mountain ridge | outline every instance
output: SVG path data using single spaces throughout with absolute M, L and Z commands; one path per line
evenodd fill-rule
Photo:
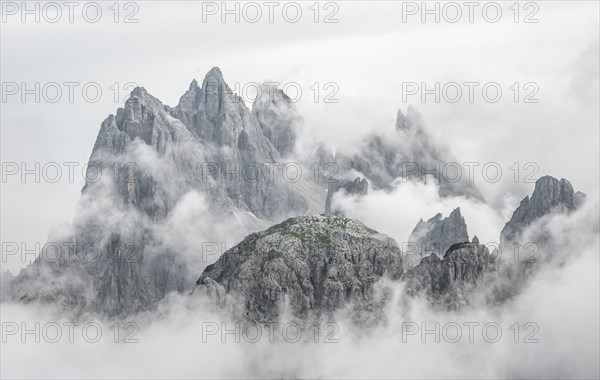
M 125 316 L 153 309 L 170 292 L 183 293 L 195 286 L 199 273 L 204 274 L 208 264 L 198 253 L 198 245 L 220 239 L 238 242 L 250 234 L 268 230 L 268 226 L 303 215 L 320 221 L 337 220 L 332 216 L 313 216 L 325 212 L 343 214 L 335 205 L 334 197 L 340 190 L 354 196 L 366 196 L 370 189 L 388 189 L 397 178 L 407 175 L 399 165 L 406 159 L 428 162 L 451 159 L 452 155 L 431 140 L 423 127 L 423 117 L 411 106 L 405 115 L 399 110 L 395 128 L 397 139 L 389 142 L 374 133 L 367 138 L 364 147 L 352 156 L 341 154 L 333 158 L 340 168 L 338 183 L 327 184 L 305 178 L 292 182 L 276 178 L 272 181 L 259 172 L 256 181 L 240 180 L 237 164 L 250 166 L 283 163 L 293 157 L 296 135 L 303 121 L 281 90 L 275 89 L 275 98 L 266 101 L 256 100 L 251 110 L 227 85 L 220 69 L 215 67 L 207 73 L 201 85 L 194 78 L 175 107 L 166 106 L 143 87 L 136 87 L 122 107 L 102 121 L 89 161 L 88 171 L 105 170 L 115 174 L 115 178 L 87 176 L 72 226 L 60 239 L 64 242 L 74 242 L 73 261 L 46 262 L 40 257 L 9 282 L 11 297 L 26 302 L 40 301 L 61 304 L 79 314 L 90 312 L 113 316 Z M 581 193 L 574 193 L 570 183 L 544 177 L 537 182 L 532 198 L 526 197 L 507 225 L 510 239 L 545 215 L 574 209 L 585 199 Z M 440 242 L 451 244 L 468 242 L 467 226 L 457 208 L 447 219 L 436 216 L 428 221 L 425 235 L 412 239 L 423 243 Z M 437 277 L 439 264 L 430 255 L 411 265 L 407 260 L 394 258 L 399 251 L 387 245 L 383 251 L 398 275 L 421 267 L 418 272 Z M 460 195 L 484 201 L 475 185 L 441 182 L 440 196 Z M 357 285 L 361 292 L 370 292 L 373 277 L 381 278 L 381 266 L 368 264 L 362 258 L 358 261 L 368 266 L 369 274 L 343 277 Z M 336 293 L 335 303 L 318 293 L 311 302 L 326 305 L 330 312 L 352 297 Z M 305 288 L 296 291 L 299 310 L 320 312 L 307 306 Z M 103 254 L 91 262 L 86 258 L 88 242 Z M 315 249 L 326 258 L 328 236 L 322 237 Z M 352 251 L 352 236 L 344 235 L 338 243 L 347 251 Z M 369 252 L 366 242 L 377 243 L 366 232 L 358 242 Z M 274 315 L 271 299 L 268 313 L 255 303 L 257 314 Z M 331 156 L 320 150 L 315 160 L 320 163 Z M 359 314 L 374 306 L 363 298 L 365 308 Z M 465 259 L 459 262 L 470 265 L 478 264 Z M 486 256 L 477 247 L 477 256 Z M 285 238 L 295 238 L 292 231 Z M 474 238 L 471 245 L 479 247 Z

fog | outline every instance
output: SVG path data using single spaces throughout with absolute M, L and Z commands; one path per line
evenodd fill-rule
M 262 337 L 254 343 L 256 330 L 244 330 L 244 324 L 228 318 L 198 296 L 170 295 L 160 306 L 158 312 L 118 322 L 119 343 L 115 343 L 115 321 L 101 320 L 89 316 L 78 321 L 80 325 L 73 328 L 73 343 L 69 342 L 68 328 L 63 323 L 74 321 L 64 317 L 60 311 L 49 307 L 6 303 L 2 304 L 2 322 L 21 322 L 30 330 L 40 322 L 40 343 L 35 343 L 35 334 L 5 334 L 2 345 L 3 357 L 2 376 L 9 378 L 99 378 L 262 378 L 266 377 L 381 378 L 507 378 L 597 378 L 599 374 L 598 361 L 598 318 L 599 296 L 598 223 L 597 202 L 589 202 L 585 207 L 570 215 L 557 215 L 547 222 L 551 229 L 559 228 L 561 233 L 548 249 L 558 256 L 540 266 L 517 297 L 500 307 L 473 306 L 459 312 L 433 311 L 427 302 L 416 299 L 401 303 L 403 288 L 401 283 L 380 284 L 392 288 L 395 295 L 385 310 L 385 323 L 371 328 L 359 328 L 346 318 L 342 311 L 334 320 L 320 322 L 321 331 L 302 329 L 302 338 L 296 343 L 297 333 L 292 329 L 284 336 L 284 326 L 296 320 L 284 316 L 273 328 L 272 342 L 267 327 L 262 326 Z M 57 334 L 48 324 L 54 322 L 62 326 L 62 335 L 57 343 L 49 343 Z M 101 326 L 102 334 L 97 343 L 92 343 L 97 335 L 95 326 Z M 440 326 L 437 333 L 422 334 L 424 329 L 435 330 L 436 322 Z M 83 327 L 91 324 L 92 328 L 83 336 Z M 218 327 L 217 331 L 207 329 L 207 324 Z M 234 334 L 236 323 L 241 323 L 238 332 Z M 138 329 L 125 325 L 133 321 Z M 335 328 L 325 323 L 334 322 Z
M 284 314 L 271 339 L 264 325 L 260 339 L 251 344 L 255 332 L 223 334 L 224 328 L 235 329 L 237 321 L 188 288 L 183 294 L 169 294 L 154 311 L 115 321 L 87 314 L 76 319 L 60 305 L 1 302 L 2 333 L 0 373 L 3 378 L 536 378 L 599 378 L 600 263 L 599 220 L 598 4 L 591 2 L 541 2 L 540 23 L 530 25 L 510 23 L 400 23 L 396 3 L 340 2 L 339 23 L 330 25 L 310 23 L 204 24 L 198 20 L 198 3 L 140 3 L 140 24 L 39 23 L 27 26 L 17 22 L 2 23 L 2 78 L 8 82 L 99 82 L 108 94 L 98 102 L 21 102 L 17 96 L 2 102 L 2 161 L 22 163 L 75 162 L 83 166 L 87 161 L 102 120 L 123 103 L 124 89 L 116 103 L 107 86 L 135 81 L 166 104 L 175 105 L 193 78 L 200 80 L 212 66 L 220 66 L 229 85 L 271 81 L 299 83 L 304 93 L 297 105 L 301 119 L 295 156 L 306 162 L 320 145 L 333 152 L 357 150 L 367 133 L 394 134 L 396 111 L 414 103 L 423 115 L 427 132 L 461 162 L 498 163 L 504 173 L 498 182 L 485 181 L 479 171 L 474 181 L 486 202 L 460 196 L 440 197 L 435 180 L 419 183 L 397 180 L 390 190 L 371 190 L 362 198 L 337 193 L 333 202 L 344 214 L 394 238 L 401 248 L 418 221 L 460 207 L 471 239 L 476 234 L 482 244 L 498 243 L 500 232 L 523 197 L 532 193 L 535 179 L 547 174 L 572 181 L 574 188 L 588 194 L 585 204 L 575 212 L 544 217 L 522 234 L 525 242 L 544 235 L 547 239 L 540 252 L 541 261 L 514 298 L 501 305 L 475 304 L 458 312 L 441 311 L 420 298 L 407 298 L 401 282 L 382 281 L 378 286 L 393 291 L 384 313 L 384 322 L 373 327 L 357 327 L 341 310 L 334 319 L 319 321 L 319 333 L 305 328 L 298 343 L 282 332 L 295 319 Z M 140 215 L 126 215 L 107 182 L 107 192 L 80 199 L 84 176 L 56 182 L 21 180 L 19 174 L 2 181 L 2 241 L 32 244 L 60 240 L 73 234 L 71 222 L 95 218 L 109 230 L 135 229 L 132 219 L 151 229 L 156 240 L 146 252 L 159 255 L 164 251 L 177 252 L 197 278 L 216 255 L 205 256 L 204 243 L 218 243 L 230 248 L 250 232 L 240 215 L 217 215 L 201 191 L 183 190 L 151 149 L 140 144 L 128 154 L 179 199 L 166 219 L 154 225 Z M 405 101 L 401 95 L 402 82 L 500 82 L 507 95 L 498 102 L 421 102 L 417 95 Z M 533 81 L 539 85 L 539 103 L 514 103 L 509 85 Z M 17 274 L 26 264 L 20 255 L 6 258 L 3 251 L 2 270 Z M 323 102 L 329 81 L 339 86 L 332 103 Z M 310 88 L 317 81 L 320 89 L 318 102 Z M 422 329 L 434 329 L 439 322 L 440 331 L 422 336 Z M 520 170 L 517 180 L 511 167 L 516 161 Z M 454 342 L 456 325 L 461 327 L 461 337 Z M 57 325 L 62 333 L 53 340 Z M 511 266 L 509 254 L 502 257 Z

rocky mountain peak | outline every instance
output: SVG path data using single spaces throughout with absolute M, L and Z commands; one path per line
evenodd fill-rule
M 397 116 L 395 130 L 384 133 L 372 133 L 365 137 L 358 152 L 340 152 L 336 160 L 340 169 L 340 173 L 356 171 L 360 173 L 368 180 L 373 189 L 391 189 L 395 180 L 399 178 L 417 182 L 427 182 L 433 180 L 439 187 L 439 193 L 442 197 L 453 196 L 463 196 L 483 201 L 483 196 L 475 184 L 469 181 L 465 176 L 460 176 L 456 181 L 456 176 L 445 172 L 443 168 L 446 163 L 460 163 L 451 153 L 449 147 L 437 141 L 425 128 L 422 116 L 414 107 L 409 106 L 405 114 L 399 109 Z M 461 172 L 465 173 L 467 169 L 463 168 Z
M 396 124 L 396 130 L 408 130 L 416 127 L 421 128 L 423 123 L 423 118 L 419 111 L 414 107 L 414 106 L 410 105 L 407 107 L 407 111 L 406 115 L 399 109 L 397 113 Z
M 184 125 L 169 115 L 169 107 L 165 106 L 162 102 L 153 96 L 144 87 L 136 87 L 130 94 L 122 108 L 118 108 L 115 115 L 109 115 L 102 124 L 89 160 L 102 167 L 114 160 L 112 156 L 124 154 L 133 141 L 138 139 L 154 148 L 158 153 L 163 154 L 170 141 L 188 140 L 192 137 Z
M 501 233 L 501 244 L 509 244 L 514 241 L 523 230 L 537 220 L 544 216 L 554 212 L 568 212 L 574 210 L 585 198 L 585 194 L 579 192 L 575 193 L 571 183 L 565 179 L 558 179 L 547 175 L 540 178 L 536 181 L 534 190 L 531 197 L 527 196 L 522 200 L 510 219 L 504 227 Z
M 156 117 L 159 113 L 163 113 L 165 111 L 165 107 L 162 102 L 153 96 L 143 87 L 137 87 L 130 93 L 130 97 L 126 100 L 123 108 L 119 108 L 117 111 L 116 121 L 121 130 L 124 130 L 124 123 L 129 124 L 136 122 L 142 122 L 152 117 Z
M 222 83 L 224 82 L 224 78 L 222 72 L 219 67 L 215 66 L 208 71 L 204 78 L 203 83 L 211 82 L 218 83 Z
M 64 267 L 53 266 L 47 263 L 35 263 L 16 282 L 15 297 L 35 300 L 51 298 L 49 293 L 62 294 L 69 298 L 68 304 L 77 304 L 81 311 L 97 311 L 111 315 L 122 315 L 153 308 L 164 295 L 172 291 L 182 292 L 192 286 L 200 269 L 194 258 L 180 253 L 166 242 L 161 230 L 175 211 L 190 195 L 197 196 L 208 205 L 207 215 L 218 214 L 222 222 L 239 231 L 255 231 L 290 216 L 323 211 L 325 202 L 324 190 L 306 176 L 295 183 L 289 183 L 276 174 L 268 174 L 268 165 L 278 163 L 281 154 L 264 132 L 257 119 L 244 103 L 226 84 L 221 71 L 216 67 L 207 72 L 201 87 L 194 79 L 175 107 L 168 107 L 142 87 L 135 88 L 123 106 L 103 121 L 90 157 L 90 170 L 104 170 L 119 180 L 89 181 L 84 187 L 73 229 L 76 235 L 67 238 L 83 246 L 90 241 L 98 244 L 104 254 L 98 262 Z M 52 288 L 49 284 L 66 273 L 72 273 L 80 285 L 75 291 Z M 125 246 L 136 255 L 134 262 L 121 254 Z M 274 103 L 266 103 L 263 110 L 267 115 Z M 34 293 L 29 285 L 32 280 L 39 284 Z M 50 273 L 47 267 L 52 267 L 52 276 L 41 276 L 40 273 Z
M 420 219 L 408 240 L 418 247 L 404 258 L 396 242 L 354 220 L 332 215 L 314 215 L 326 208 L 333 213 L 331 198 L 338 190 L 357 197 L 366 194 L 369 188 L 386 189 L 405 173 L 402 164 L 408 161 L 423 164 L 454 161 L 446 149 L 429 139 L 422 127 L 422 118 L 413 107 L 398 113 L 397 129 L 387 136 L 373 134 L 359 153 L 336 157 L 341 169 L 325 198 L 324 189 L 310 178 L 291 183 L 258 175 L 251 180 L 230 173 L 237 169 L 220 165 L 208 174 L 204 163 L 233 164 L 258 166 L 275 163 L 282 157 L 292 157 L 300 117 L 284 92 L 278 88 L 256 99 L 251 110 L 228 87 L 219 68 L 214 68 L 207 73 L 201 85 L 194 79 L 176 107 L 168 107 L 142 87 L 135 88 L 123 106 L 103 121 L 89 161 L 106 168 L 116 162 L 119 180 L 85 184 L 78 213 L 65 240 L 83 247 L 90 242 L 97 243 L 104 253 L 98 261 L 53 264 L 37 261 L 9 282 L 15 299 L 42 300 L 68 305 L 79 312 L 92 311 L 110 315 L 124 315 L 154 308 L 169 291 L 183 293 L 193 287 L 195 293 L 207 295 L 219 305 L 241 309 L 236 311 L 253 320 L 270 321 L 285 313 L 304 318 L 330 314 L 347 307 L 359 319 L 377 314 L 382 302 L 373 285 L 381 279 L 406 280 L 409 294 L 424 294 L 440 304 L 455 308 L 468 303 L 471 292 L 484 281 L 495 262 L 476 236 L 470 244 L 467 227 L 459 207 L 445 217 L 440 212 L 427 220 Z M 206 213 L 217 215 L 227 224 L 253 232 L 203 271 L 192 254 L 182 254 L 179 242 L 167 242 L 170 218 L 191 196 L 207 203 Z M 551 213 L 574 210 L 586 196 L 574 190 L 569 181 L 546 176 L 539 179 L 531 196 L 525 197 L 502 232 L 503 240 L 511 239 L 536 220 Z M 440 183 L 440 195 L 470 195 L 478 199 L 478 190 L 470 184 Z M 321 152 L 320 160 L 328 160 L 331 155 Z M 286 218 L 290 218 L 270 228 L 264 228 Z M 208 227 L 206 234 L 212 236 L 216 233 Z M 184 247 L 193 252 L 199 247 Z M 122 252 L 133 252 L 132 258 Z
M 212 141 L 221 145 L 230 143 L 222 140 L 239 136 L 239 130 L 235 132 L 228 129 L 218 128 L 218 126 L 224 123 L 234 127 L 252 127 L 253 120 L 243 120 L 249 112 L 242 98 L 235 94 L 225 81 L 221 70 L 217 67 L 213 67 L 205 76 L 200 87 L 196 79 L 191 82 L 188 89 L 180 99 L 178 105 L 170 111 L 173 117 L 179 119 L 203 139 Z
M 454 244 L 459 243 L 468 242 L 469 240 L 466 223 L 462 215 L 459 207 L 457 207 L 445 219 L 440 212 L 425 222 L 421 219 L 415 227 L 408 240 L 411 244 L 411 254 L 407 256 L 406 268 L 411 268 L 418 264 L 420 259 L 432 253 L 436 253 L 441 258 L 448 248 Z
M 472 302 L 476 294 L 485 282 L 493 280 L 493 275 L 496 269 L 496 262 L 485 245 L 465 242 L 452 245 L 447 251 L 442 258 L 433 253 L 426 257 L 415 267 L 407 272 L 404 278 L 408 295 L 423 296 L 439 308 L 456 309 L 468 305 Z
M 559 180 L 551 176 L 547 175 L 537 179 L 532 197 L 532 201 L 539 203 L 543 203 L 549 207 L 559 204 L 563 204 L 567 207 L 573 207 L 573 194 L 574 190 L 572 184 L 567 180 L 563 178 Z
M 141 86 L 137 86 L 132 90 L 130 94 L 130 98 L 136 97 L 139 98 L 146 96 L 149 96 L 149 94 L 147 90 L 143 87 Z
M 309 215 L 289 219 L 264 231 L 249 235 L 239 244 L 227 251 L 212 265 L 206 268 L 197 282 L 194 293 L 209 295 L 220 307 L 233 307 L 236 300 L 241 300 L 242 309 L 236 311 L 249 319 L 263 322 L 275 320 L 286 311 L 297 317 L 308 318 L 331 313 L 351 304 L 353 313 L 359 317 L 366 309 L 371 309 L 377 302 L 373 295 L 373 284 L 385 276 L 394 279 L 399 279 L 403 271 L 401 254 L 397 243 L 392 239 L 369 228 L 357 221 L 345 218 L 323 215 Z
M 226 83 L 220 70 L 218 67 L 213 67 L 205 76 L 202 85 L 203 98 L 201 99 L 204 103 L 204 109 L 206 117 L 210 120 L 214 122 L 221 116 L 225 116 L 223 113 L 230 103 L 239 101 L 238 99 Z
M 198 84 L 197 80 L 195 79 L 193 79 L 189 86 L 188 90 L 191 91 L 197 89 L 199 87 Z

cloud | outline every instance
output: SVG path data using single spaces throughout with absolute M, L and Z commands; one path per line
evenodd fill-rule
M 396 239 L 399 243 L 408 242 L 408 237 L 420 219 L 426 220 L 439 213 L 446 215 L 459 206 L 467 224 L 467 228 L 470 237 L 477 235 L 482 243 L 499 242 L 499 232 L 506 220 L 501 209 L 497 210 L 479 201 L 463 197 L 440 197 L 438 186 L 434 183 L 434 179 L 430 177 L 427 183 L 397 180 L 393 191 L 372 190 L 365 196 L 359 198 L 346 196 L 342 193 L 336 193 L 334 197 L 334 204 L 342 210 L 348 217 L 360 220 L 370 227 L 387 234 Z
M 62 101 L 56 104 L 21 102 L 18 95 L 2 106 L 2 160 L 18 162 L 86 162 L 101 120 L 123 102 L 124 90 L 116 103 L 109 86 L 137 82 L 168 104 L 174 105 L 193 77 L 199 78 L 213 65 L 221 66 L 231 87 L 268 79 L 301 84 L 304 93 L 298 105 L 304 120 L 299 137 L 300 154 L 305 158 L 319 142 L 335 149 L 352 147 L 369 131 L 392 131 L 397 108 L 405 108 L 400 93 L 403 81 L 497 81 L 506 87 L 517 81 L 539 83 L 540 104 L 515 104 L 508 95 L 499 103 L 417 104 L 434 136 L 447 143 L 460 161 L 499 162 L 505 172 L 500 183 L 477 183 L 489 204 L 458 197 L 440 198 L 435 184 L 397 183 L 392 191 L 372 191 L 360 200 L 337 193 L 335 203 L 351 216 L 403 243 L 419 220 L 460 207 L 471 237 L 476 234 L 482 243 L 498 241 L 500 230 L 520 200 L 531 191 L 532 184 L 512 180 L 511 164 L 535 162 L 543 173 L 567 178 L 588 195 L 587 205 L 576 213 L 545 218 L 526 232 L 526 236 L 550 236 L 543 252 L 551 254 L 516 298 L 500 307 L 480 307 L 462 312 L 442 313 L 419 301 L 391 303 L 386 312 L 388 324 L 362 331 L 339 317 L 335 343 L 322 343 L 331 330 L 320 333 L 319 342 L 234 342 L 234 335 L 215 335 L 203 343 L 202 332 L 207 323 L 233 323 L 203 301 L 171 293 L 153 315 L 139 315 L 134 321 L 140 330 L 125 329 L 125 322 L 83 316 L 78 323 L 97 323 L 103 330 L 101 341 L 88 343 L 77 328 L 75 342 L 36 343 L 30 333 L 22 344 L 20 332 L 1 343 L 2 378 L 254 378 L 273 377 L 405 378 L 512 377 L 535 378 L 598 378 L 599 265 L 598 252 L 598 3 L 544 3 L 539 24 L 403 24 L 397 5 L 352 4 L 342 7 L 338 24 L 305 23 L 276 29 L 269 25 L 200 24 L 197 5 L 186 2 L 165 10 L 161 4 L 141 3 L 140 25 L 36 24 L 31 28 L 18 22 L 2 26 L 2 76 L 6 82 L 100 82 L 105 94 L 98 103 Z M 246 234 L 235 218 L 252 218 L 242 214 L 227 218 L 207 212 L 207 200 L 200 192 L 184 191 L 172 179 L 169 168 L 141 145 L 131 153 L 132 159 L 150 169 L 166 190 L 178 194 L 172 213 L 159 225 L 139 219 L 141 225 L 151 228 L 157 239 L 147 253 L 159 255 L 164 249 L 179 253 L 194 277 L 215 257 L 203 251 L 203 242 L 225 242 L 228 249 Z M 54 183 L 10 181 L 2 184 L 2 234 L 4 241 L 44 242 L 50 225 L 73 218 L 83 179 L 78 174 L 75 181 Z M 138 218 L 116 202 L 107 183 L 104 193 L 80 199 L 77 218 L 95 218 L 108 230 L 135 230 L 138 226 L 126 221 Z M 58 307 L 1 303 L 2 330 L 10 323 L 32 328 L 36 322 L 62 325 L 73 320 Z M 420 333 L 402 340 L 402 330 L 407 322 L 463 326 L 461 342 L 422 342 Z M 478 329 L 473 343 L 467 342 L 465 322 L 498 323 L 504 331 L 499 343 L 488 343 Z M 336 103 L 323 103 L 328 81 L 337 84 Z M 25 264 L 11 261 L 2 266 L 15 272 Z M 402 298 L 402 285 L 392 285 L 397 300 Z M 59 235 L 71 235 L 70 227 L 55 231 Z M 114 343 L 115 321 L 121 342 Z M 519 343 L 511 327 L 518 323 Z M 139 343 L 122 343 L 128 335 Z M 523 343 L 528 336 L 538 343 Z
M 41 342 L 36 344 L 33 334 L 23 336 L 21 332 L 6 336 L 7 343 L 2 343 L 2 377 L 67 378 L 165 378 L 233 378 L 296 377 L 352 378 L 361 377 L 394 378 L 489 378 L 504 377 L 535 378 L 598 378 L 598 358 L 599 260 L 597 253 L 599 248 L 597 202 L 589 201 L 582 208 L 572 214 L 559 214 L 542 220 L 529 230 L 548 228 L 553 237 L 544 248 L 558 256 L 541 263 L 518 295 L 501 306 L 478 305 L 459 311 L 441 311 L 418 299 L 406 300 L 402 283 L 383 282 L 394 293 L 384 312 L 385 323 L 363 328 L 351 323 L 342 312 L 332 321 L 321 321 L 318 332 L 304 327 L 302 340 L 293 343 L 283 328 L 295 320 L 285 314 L 273 328 L 273 342 L 269 337 L 269 327 L 262 326 L 262 337 L 254 343 L 249 343 L 256 335 L 255 329 L 244 332 L 245 323 L 231 319 L 202 297 L 172 293 L 163 300 L 156 311 L 125 320 L 113 321 L 87 315 L 78 320 L 79 326 L 74 328 L 75 342 L 69 343 L 64 323 L 72 321 L 56 307 L 2 303 L 2 323 L 18 322 L 19 328 L 31 328 L 40 322 Z M 459 203 L 472 232 L 484 236 L 498 230 L 499 215 L 486 206 L 459 198 L 441 200 L 433 184 L 398 183 L 393 192 L 375 192 L 358 201 L 348 198 L 338 199 L 340 204 L 375 228 L 390 229 L 398 235 L 407 235 L 417 217 L 430 215 L 435 211 L 448 212 Z M 205 214 L 207 207 L 201 195 L 190 193 L 183 197 L 165 223 L 158 227 L 164 234 L 167 244 L 178 243 L 182 253 L 194 255 L 202 235 L 210 232 L 211 223 L 219 223 Z M 63 336 L 58 343 L 48 343 L 44 337 L 51 336 L 51 323 L 62 325 Z M 88 325 L 91 337 L 98 325 L 102 330 L 102 339 L 95 343 L 88 342 L 83 335 L 83 327 Z M 115 344 L 115 328 L 119 338 Z

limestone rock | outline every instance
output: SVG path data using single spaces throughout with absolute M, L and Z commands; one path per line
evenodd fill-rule
M 404 277 L 406 284 L 407 293 L 412 296 L 423 296 L 439 308 L 457 309 L 472 304 L 478 297 L 485 284 L 494 278 L 495 266 L 495 261 L 486 246 L 467 242 L 452 245 L 442 258 L 433 253 L 423 259 L 419 265 L 408 271 Z
M 411 268 L 418 264 L 421 259 L 433 253 L 437 254 L 441 258 L 448 248 L 454 244 L 459 243 L 468 242 L 469 240 L 466 223 L 460 211 L 460 208 L 455 208 L 446 219 L 439 213 L 425 222 L 421 219 L 415 227 L 409 238 L 409 243 L 410 253 L 406 255 L 407 259 L 406 268 Z
M 401 179 L 406 181 L 425 182 L 433 182 L 439 185 L 439 192 L 441 196 L 463 196 L 483 201 L 483 197 L 476 185 L 468 180 L 468 172 L 452 154 L 449 148 L 436 140 L 426 130 L 422 116 L 414 107 L 409 106 L 406 115 L 399 110 L 397 116 L 395 130 L 387 133 L 373 133 L 365 137 L 364 142 L 357 152 L 340 152 L 336 158 L 342 178 L 347 173 L 358 173 L 368 179 L 373 188 L 388 190 L 393 188 L 394 181 Z
M 270 125 L 282 121 L 266 115 L 274 115 L 284 106 L 282 93 L 277 103 L 259 104 L 261 123 L 227 84 L 219 68 L 215 67 L 207 73 L 201 84 L 194 79 L 176 107 L 166 106 L 142 87 L 134 89 L 122 108 L 103 122 L 90 157 L 87 176 L 71 233 L 53 242 L 75 243 L 72 261 L 55 263 L 37 260 L 11 282 L 12 297 L 29 301 L 44 300 L 63 304 L 83 312 L 92 311 L 110 315 L 125 315 L 151 309 L 169 292 L 183 292 L 192 288 L 195 280 L 205 265 L 199 257 L 181 254 L 179 242 L 173 241 L 164 230 L 178 205 L 182 205 L 190 194 L 199 194 L 207 205 L 206 220 L 214 218 L 227 225 L 236 225 L 246 233 L 259 230 L 291 216 L 324 211 L 325 193 L 322 187 L 305 176 L 292 184 L 276 170 L 283 154 L 293 147 L 295 137 L 289 124 L 289 134 L 277 137 L 279 125 Z M 91 243 L 101 254 L 94 260 L 85 259 L 85 249 Z M 285 152 L 277 151 L 276 142 Z
M 510 219 L 506 224 L 501 232 L 500 242 L 501 246 L 508 247 L 509 244 L 519 239 L 519 235 L 528 227 L 541 218 L 554 212 L 568 212 L 572 211 L 585 200 L 585 194 L 579 192 L 575 193 L 571 184 L 568 180 L 564 179 L 559 180 L 550 176 L 545 176 L 540 178 L 536 181 L 535 188 L 531 197 L 527 196 L 522 200 Z
M 309 215 L 290 219 L 264 231 L 247 236 L 241 243 L 224 253 L 216 263 L 206 268 L 197 282 L 194 293 L 212 296 L 217 305 L 225 306 L 239 300 L 245 318 L 262 322 L 275 320 L 286 311 L 299 318 L 309 318 L 332 313 L 351 304 L 351 313 L 358 315 L 365 313 L 369 316 L 379 305 L 372 286 L 384 276 L 396 281 L 403 273 L 401 253 L 397 243 L 389 237 L 373 230 L 354 220 L 339 217 L 322 215 Z

